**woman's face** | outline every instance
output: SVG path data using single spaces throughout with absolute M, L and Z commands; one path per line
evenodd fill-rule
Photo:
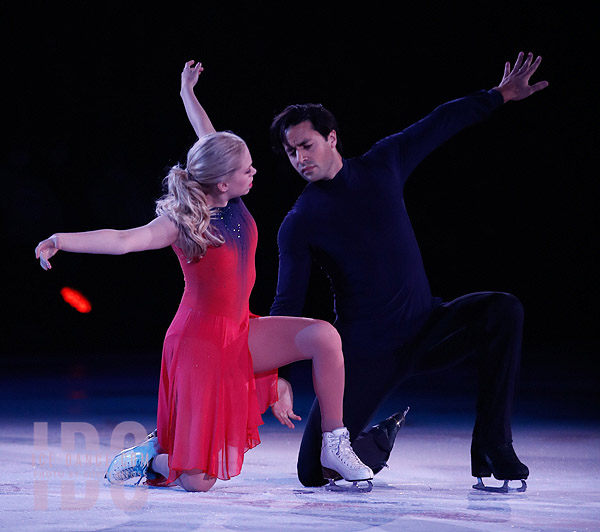
M 256 169 L 252 165 L 252 159 L 249 151 L 247 147 L 244 147 L 244 151 L 240 157 L 240 164 L 238 168 L 230 178 L 223 182 L 223 183 L 227 185 L 226 193 L 229 199 L 231 199 L 248 194 L 252 186 L 253 178 L 256 173 Z

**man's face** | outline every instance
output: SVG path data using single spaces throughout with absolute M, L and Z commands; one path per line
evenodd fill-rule
M 332 179 L 341 168 L 341 157 L 336 148 L 337 139 L 335 129 L 325 138 L 314 129 L 310 121 L 305 121 L 287 129 L 285 133 L 287 143 L 285 150 L 292 165 L 305 180 L 312 182 L 324 179 Z

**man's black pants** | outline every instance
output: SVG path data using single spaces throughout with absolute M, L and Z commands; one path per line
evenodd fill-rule
M 482 292 L 465 295 L 435 309 L 425 324 L 408 345 L 384 349 L 373 349 L 373 345 L 382 345 L 380 341 L 346 342 L 342 333 L 346 373 L 344 404 L 344 422 L 349 430 L 352 443 L 359 437 L 360 443 L 355 450 L 363 462 L 372 467 L 380 458 L 380 452 L 370 452 L 368 431 L 363 432 L 385 399 L 410 375 L 451 367 L 471 356 L 476 362 L 478 370 L 478 393 L 473 438 L 490 444 L 512 442 L 511 415 L 520 365 L 523 322 L 523 309 L 519 300 L 510 294 L 498 292 Z M 315 399 L 306 423 L 297 464 L 299 479 L 304 486 L 319 486 L 325 484 L 320 467 L 321 421 L 319 405 Z M 389 323 L 390 332 L 399 324 Z

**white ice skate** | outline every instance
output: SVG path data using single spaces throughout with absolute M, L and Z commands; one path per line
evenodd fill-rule
M 134 484 L 139 484 L 143 478 L 147 475 L 148 465 L 151 459 L 155 457 L 158 453 L 159 447 L 156 429 L 154 432 L 150 433 L 143 442 L 133 447 L 123 450 L 114 458 L 109 466 L 105 476 L 109 483 L 114 484 L 123 484 L 128 480 L 139 477 L 138 481 Z
M 347 429 L 343 427 L 330 432 L 324 432 L 323 434 L 321 454 L 320 458 L 323 472 L 323 477 L 330 481 L 326 489 L 337 490 L 346 490 L 370 492 L 372 488 L 373 471 L 367 466 L 361 462 L 354 452 L 350 444 L 349 433 Z M 348 489 L 335 483 L 342 479 L 353 484 Z M 366 485 L 360 484 L 358 482 L 366 482 Z

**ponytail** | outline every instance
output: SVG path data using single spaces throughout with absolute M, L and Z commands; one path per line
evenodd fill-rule
M 156 215 L 167 215 L 177 226 L 180 232 L 179 245 L 189 263 L 203 257 L 209 246 L 218 247 L 225 242 L 224 238 L 210 223 L 216 209 L 208 205 L 205 190 L 210 186 L 226 180 L 239 168 L 240 157 L 246 145 L 242 139 L 230 132 L 219 132 L 207 135 L 198 140 L 188 152 L 186 169 L 179 165 L 172 167 L 163 181 L 167 191 L 156 203 Z
M 157 201 L 156 214 L 168 216 L 177 226 L 181 235 L 179 244 L 188 262 L 203 257 L 209 246 L 217 247 L 223 244 L 224 240 L 210 224 L 213 209 L 208 206 L 205 193 L 197 182 L 189 178 L 188 171 L 179 166 L 174 166 L 164 180 L 168 192 L 162 198 Z

